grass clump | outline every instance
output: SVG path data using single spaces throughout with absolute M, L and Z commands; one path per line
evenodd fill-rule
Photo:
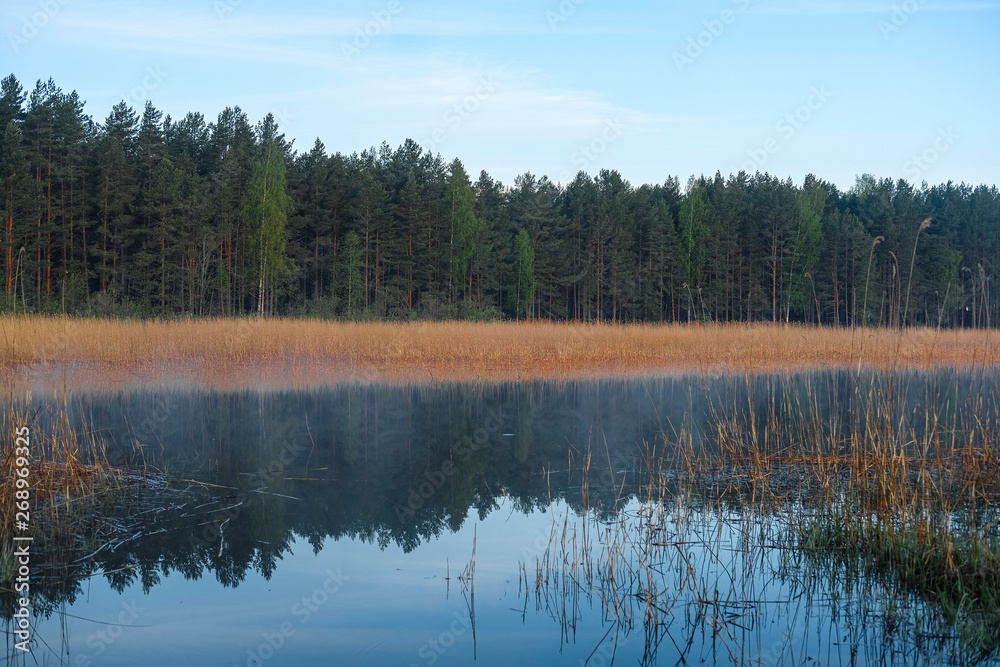
M 767 422 L 783 435 L 766 446 L 766 458 L 758 445 L 742 440 L 732 431 L 723 433 L 724 458 L 744 461 L 760 488 L 787 501 L 796 498 L 801 509 L 790 520 L 792 540 L 815 562 L 844 569 L 863 578 L 881 580 L 889 590 L 915 594 L 942 615 L 951 637 L 971 653 L 991 654 L 1000 647 L 1000 514 L 997 509 L 1000 498 L 1000 451 L 995 434 L 1000 433 L 1000 415 L 995 394 L 985 392 L 980 371 L 919 376 L 888 374 L 851 377 L 844 421 L 814 397 L 784 391 L 771 405 Z M 789 468 L 800 481 L 797 486 L 787 484 Z M 788 466 L 781 475 L 779 464 Z
M 1000 540 L 997 536 L 996 525 L 977 526 L 973 524 L 959 526 L 945 518 L 930 522 L 912 521 L 903 525 L 892 521 L 891 516 L 863 515 L 855 503 L 841 508 L 828 507 L 818 516 L 802 525 L 798 536 L 801 547 L 819 560 L 855 571 L 866 577 L 875 577 L 918 595 L 941 611 L 946 622 L 952 626 L 958 640 L 965 648 L 985 655 L 1000 649 Z
M 0 518 L 5 536 L 14 529 L 18 509 L 15 503 L 17 457 L 14 450 L 17 437 L 27 425 L 30 454 L 27 465 L 30 494 L 28 528 L 16 534 L 33 536 L 32 553 L 44 555 L 44 559 L 36 558 L 32 564 L 32 587 L 45 579 L 46 571 L 56 573 L 65 569 L 86 547 L 86 539 L 142 480 L 141 471 L 128 470 L 110 463 L 103 445 L 93 435 L 83 438 L 71 427 L 66 404 L 50 419 L 43 420 L 31 409 L 30 396 L 24 404 L 16 406 L 10 398 L 2 416 L 4 440 L 0 456 Z M 0 593 L 11 593 L 15 568 L 12 539 L 4 538 L 0 547 Z

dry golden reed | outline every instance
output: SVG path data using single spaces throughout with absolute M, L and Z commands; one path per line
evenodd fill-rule
M 1000 348 L 987 331 L 912 329 L 848 329 L 766 324 L 632 325 L 552 323 L 543 321 L 494 323 L 341 323 L 285 319 L 228 319 L 132 321 L 8 315 L 0 317 L 0 361 L 16 389 L 29 382 L 38 387 L 40 365 L 52 369 L 74 368 L 68 383 L 84 386 L 111 385 L 170 377 L 218 388 L 257 386 L 306 386 L 342 380 L 405 380 L 409 381 L 551 379 L 608 375 L 628 376 L 669 373 L 740 373 L 852 367 L 877 368 L 915 368 L 991 366 L 1000 361 Z

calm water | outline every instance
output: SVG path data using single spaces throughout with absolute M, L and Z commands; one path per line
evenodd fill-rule
M 938 664 L 954 657 L 919 621 L 928 614 L 919 600 L 897 595 L 888 608 L 882 583 L 858 579 L 786 547 L 792 508 L 669 493 L 677 441 L 694 451 L 714 447 L 715 425 L 723 412 L 772 448 L 817 429 L 834 433 L 857 418 L 871 381 L 893 388 L 899 420 L 918 438 L 930 427 L 913 409 L 933 404 L 938 428 L 963 433 L 969 400 L 996 395 L 996 378 L 955 374 L 876 376 L 830 373 L 786 378 L 685 378 L 557 383 L 422 386 L 348 385 L 308 391 L 221 393 L 153 391 L 124 394 L 94 392 L 69 396 L 70 417 L 80 432 L 94 432 L 107 443 L 109 460 L 157 472 L 139 494 L 120 499 L 113 516 L 78 528 L 84 537 L 71 563 L 36 555 L 41 588 L 33 659 L 68 665 L 237 665 L 784 664 Z M 776 405 L 815 405 L 818 418 L 805 425 L 788 421 L 775 431 L 766 421 Z M 60 400 L 34 397 L 39 429 L 55 418 Z

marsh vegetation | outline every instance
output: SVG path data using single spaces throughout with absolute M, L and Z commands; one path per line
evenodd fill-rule
M 854 368 L 881 370 L 986 367 L 1000 362 L 1000 340 L 981 330 L 819 328 L 790 325 L 755 324 L 649 325 L 564 324 L 541 321 L 513 323 L 423 322 L 399 323 L 377 322 L 337 323 L 320 321 L 256 318 L 147 321 L 0 315 L 0 366 L 10 373 L 16 387 L 29 388 L 48 381 L 48 388 L 84 388 L 167 383 L 182 378 L 197 386 L 217 389 L 306 387 L 351 380 L 433 383 L 438 381 L 531 380 L 702 373 L 765 373 Z
M 200 605 L 224 605 L 234 588 L 283 579 L 283 561 L 301 559 L 301 548 L 366 584 L 364 598 L 376 615 L 364 626 L 380 634 L 407 626 L 436 637 L 435 620 L 408 606 L 407 590 L 438 611 L 466 619 L 471 630 L 440 662 L 459 664 L 473 652 L 500 662 L 513 654 L 504 637 L 529 625 L 531 650 L 545 654 L 559 648 L 592 664 L 712 661 L 739 664 L 794 664 L 810 656 L 827 664 L 889 661 L 916 664 L 997 662 L 1000 624 L 998 516 L 997 374 L 984 370 L 852 370 L 817 372 L 576 381 L 384 384 L 369 382 L 287 391 L 192 392 L 177 390 L 89 392 L 65 400 L 33 398 L 30 414 L 15 402 L 10 414 L 31 421 L 33 433 L 76 434 L 80 469 L 66 478 L 88 481 L 73 513 L 64 511 L 69 493 L 48 498 L 62 541 L 45 543 L 49 571 L 40 608 L 56 622 L 87 613 L 82 592 L 100 581 L 123 599 L 135 588 L 154 606 L 158 590 L 178 587 L 174 571 L 201 591 Z M 351 582 L 327 612 L 332 623 L 351 622 Z M 388 572 L 383 602 L 370 598 L 378 572 Z M 421 639 L 392 659 L 420 661 Z M 67 633 L 71 652 L 88 653 L 83 636 Z M 338 655 L 353 646 L 351 637 L 333 632 Z M 268 599 L 259 614 L 278 614 L 284 603 Z M 153 612 L 150 624 L 170 627 L 171 619 Z M 238 648 L 220 659 L 238 659 Z M 125 639 L 116 648 L 129 656 Z

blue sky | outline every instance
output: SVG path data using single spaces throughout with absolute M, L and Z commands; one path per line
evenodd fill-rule
M 347 1 L 179 0 L 153 3 L 97 0 L 4 0 L 1 10 L 0 72 L 14 73 L 26 88 L 50 76 L 65 90 L 76 90 L 97 122 L 122 98 L 140 110 L 146 99 L 174 118 L 198 110 L 211 122 L 225 106 L 241 106 L 255 122 L 270 111 L 298 150 L 309 150 L 318 136 L 330 152 L 352 153 L 387 141 L 394 148 L 409 137 L 448 160 L 459 156 L 473 177 L 482 169 L 508 184 L 526 170 L 565 182 L 579 170 L 616 169 L 634 184 L 757 169 L 799 182 L 811 172 L 847 190 L 861 172 L 919 182 L 1000 183 L 1000 38 L 1000 1 L 735 0 L 685 1 L 516 0 L 474 2 L 397 0 Z

